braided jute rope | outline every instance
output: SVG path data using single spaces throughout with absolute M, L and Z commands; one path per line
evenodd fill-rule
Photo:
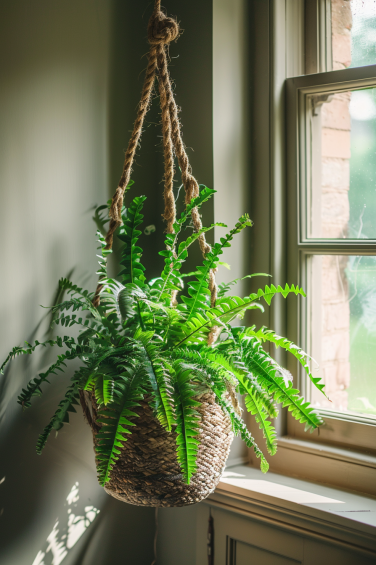
M 162 119 L 162 125 L 165 169 L 164 180 L 164 198 L 165 208 L 163 216 L 167 224 L 167 233 L 173 233 L 173 226 L 176 216 L 176 209 L 173 191 L 174 167 L 174 149 L 181 171 L 186 204 L 199 195 L 199 187 L 197 181 L 192 174 L 191 168 L 182 138 L 181 127 L 178 115 L 178 109 L 175 101 L 168 69 L 166 47 L 172 41 L 177 39 L 179 35 L 179 26 L 175 19 L 166 16 L 161 10 L 161 0 L 155 0 L 154 10 L 148 24 L 148 40 L 150 44 L 147 67 L 140 101 L 135 122 L 125 155 L 123 170 L 118 186 L 113 196 L 109 214 L 110 222 L 106 238 L 106 250 L 112 249 L 114 232 L 122 223 L 121 217 L 124 195 L 130 180 L 135 154 L 142 132 L 145 117 L 149 108 L 156 75 L 157 67 L 159 72 L 159 89 Z M 209 287 L 211 294 L 211 306 L 215 305 L 217 294 L 217 287 L 215 281 L 215 270 L 212 269 L 209 276 Z M 197 233 L 203 227 L 198 209 L 194 208 L 191 213 L 194 229 Z M 206 242 L 205 235 L 201 234 L 199 238 L 199 244 L 204 258 L 211 250 L 211 246 Z M 93 301 L 94 306 L 99 306 L 102 286 L 99 280 Z

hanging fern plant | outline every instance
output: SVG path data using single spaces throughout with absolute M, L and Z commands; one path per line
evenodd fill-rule
M 230 247 L 234 237 L 252 224 L 247 214 L 243 215 L 232 229 L 211 247 L 206 241 L 204 234 L 215 227 L 227 227 L 219 222 L 206 228 L 201 223 L 200 208 L 216 191 L 198 184 L 192 173 L 182 139 L 178 114 L 167 66 L 166 45 L 180 35 L 177 23 L 160 11 L 160 0 L 155 0 L 155 8 L 148 27 L 150 49 L 143 90 L 119 185 L 110 204 L 108 229 L 104 230 L 106 205 L 99 207 L 94 214 L 100 248 L 99 283 L 95 293 L 80 288 L 67 279 L 61 279 L 59 296 L 66 295 L 66 300 L 52 307 L 52 324 L 79 329 L 76 337 L 66 336 L 13 348 L 0 370 L 13 358 L 23 354 L 31 354 L 39 347 L 58 347 L 62 351 L 50 368 L 31 380 L 17 400 L 23 408 L 28 408 L 34 396 L 39 396 L 52 376 L 64 371 L 69 361 L 78 359 L 81 365 L 74 373 L 65 396 L 37 441 L 37 453 L 41 453 L 51 432 L 60 430 L 69 420 L 69 415 L 80 403 L 93 432 L 99 483 L 116 498 L 135 504 L 173 506 L 199 502 L 213 491 L 221 476 L 234 434 L 240 436 L 247 446 L 254 449 L 263 473 L 268 470 L 267 458 L 250 433 L 242 417 L 237 396 L 244 396 L 246 409 L 253 415 L 264 436 L 268 454 L 275 455 L 277 442 L 273 421 L 277 416 L 277 403 L 286 408 L 311 431 L 321 424 L 320 417 L 293 386 L 291 375 L 264 350 L 263 342 L 270 342 L 292 354 L 301 364 L 314 385 L 322 392 L 324 386 L 310 372 L 306 354 L 297 346 L 266 328 L 234 326 L 236 318 L 242 319 L 247 310 L 264 310 L 278 293 L 285 298 L 290 294 L 306 296 L 300 287 L 268 285 L 243 298 L 229 294 L 235 281 L 216 287 L 215 278 L 224 249 Z M 160 254 L 165 260 L 160 278 L 147 280 L 139 242 L 145 196 L 137 196 L 125 209 L 123 202 L 125 192 L 131 185 L 130 176 L 135 153 L 158 70 L 165 167 L 165 219 L 167 224 L 166 247 Z M 204 258 L 185 287 L 183 270 L 190 248 L 197 240 Z M 179 165 L 185 193 L 185 210 L 177 218 L 173 190 L 175 158 Z M 121 269 L 116 280 L 108 277 L 107 262 L 116 235 L 121 245 Z M 180 237 L 188 220 L 193 230 L 187 239 Z
M 231 391 L 244 396 L 247 410 L 253 415 L 264 436 L 268 454 L 275 454 L 277 447 L 276 433 L 272 423 L 278 412 L 276 404 L 287 407 L 294 417 L 312 430 L 321 424 L 320 418 L 293 386 L 291 376 L 261 347 L 264 341 L 271 342 L 295 356 L 304 368 L 314 385 L 322 391 L 323 385 L 311 374 L 305 353 L 294 344 L 265 328 L 231 326 L 236 317 L 242 318 L 247 310 L 264 309 L 277 293 L 286 298 L 290 293 L 305 296 L 304 291 L 296 286 L 267 286 L 245 297 L 229 296 L 228 291 L 231 285 L 221 285 L 216 305 L 211 307 L 208 280 L 209 270 L 217 268 L 224 248 L 229 247 L 234 235 L 252 224 L 247 215 L 241 217 L 235 227 L 217 242 L 197 270 L 192 281 L 184 289 L 181 269 L 188 255 L 188 249 L 200 235 L 199 231 L 177 244 L 179 235 L 193 207 L 198 208 L 216 192 L 203 186 L 200 194 L 181 215 L 166 238 L 167 251 L 161 251 L 165 264 L 161 277 L 150 281 L 146 280 L 139 240 L 144 197 L 136 197 L 127 209 L 122 210 L 123 224 L 117 233 L 122 243 L 121 271 L 117 280 L 108 278 L 106 242 L 100 231 L 96 233 L 101 247 L 101 256 L 98 273 L 101 279 L 100 304 L 93 307 L 94 294 L 75 285 L 65 278 L 59 282 L 60 289 L 67 292 L 70 298 L 53 307 L 53 323 L 66 327 L 77 326 L 79 330 L 77 338 L 67 336 L 14 348 L 1 367 L 2 372 L 8 361 L 20 354 L 32 354 L 38 346 L 55 346 L 66 349 L 49 369 L 32 380 L 20 394 L 18 401 L 24 408 L 30 407 L 32 398 L 42 393 L 41 385 L 59 371 L 63 371 L 68 360 L 79 359 L 81 363 L 54 415 L 38 439 L 36 452 L 41 453 L 52 430 L 59 431 L 79 403 L 79 393 L 85 391 L 93 393 L 98 409 L 97 423 L 102 425 L 96 436 L 99 484 L 105 486 L 134 425 L 135 410 L 145 397 L 160 424 L 168 433 L 175 432 L 177 456 L 185 482 L 189 483 L 196 470 L 198 415 L 197 410 L 199 393 L 204 389 L 212 391 L 223 412 L 229 417 L 234 432 L 256 451 L 263 473 L 268 469 L 267 460 L 245 425 Z M 207 344 L 210 334 L 215 335 L 215 343 Z M 176 305 L 176 292 L 181 300 Z

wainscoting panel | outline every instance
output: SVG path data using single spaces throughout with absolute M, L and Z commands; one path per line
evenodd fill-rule
M 300 565 L 302 562 L 287 558 L 276 553 L 262 549 L 258 547 L 235 540 L 231 538 L 228 538 L 227 543 L 228 548 L 227 565 L 250 565 L 257 563 L 264 565 Z

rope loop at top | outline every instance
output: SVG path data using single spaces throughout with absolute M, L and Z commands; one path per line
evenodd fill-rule
M 156 9 L 150 19 L 148 26 L 148 40 L 151 45 L 163 45 L 168 44 L 178 38 L 180 32 L 178 23 L 172 18 L 165 15 L 160 9 Z
M 140 101 L 135 122 L 125 155 L 123 172 L 113 197 L 109 213 L 110 219 L 109 227 L 106 236 L 106 250 L 112 249 L 113 237 L 116 230 L 122 223 L 121 213 L 123 204 L 124 193 L 127 189 L 132 169 L 136 151 L 141 135 L 146 114 L 149 108 L 157 70 L 159 75 L 158 79 L 161 109 L 165 168 L 164 179 L 165 183 L 164 194 L 165 208 L 163 216 L 167 224 L 167 233 L 173 233 L 176 214 L 175 200 L 173 191 L 174 173 L 174 157 L 176 156 L 181 172 L 182 181 L 185 191 L 185 201 L 186 205 L 190 204 L 193 198 L 199 197 L 199 185 L 193 174 L 182 138 L 181 125 L 178 115 L 179 110 L 175 100 L 168 69 L 168 62 L 166 45 L 179 37 L 179 26 L 176 20 L 164 14 L 161 10 L 161 0 L 155 0 L 154 10 L 148 24 L 148 40 L 150 44 L 147 67 Z M 215 307 L 217 296 L 217 286 L 215 280 L 216 269 L 211 269 L 208 283 L 211 299 L 211 307 Z M 195 233 L 201 232 L 203 226 L 198 208 L 193 208 L 190 212 Z M 211 252 L 211 246 L 206 240 L 204 232 L 197 238 L 204 258 Z M 97 307 L 100 303 L 100 293 L 103 287 L 100 279 L 92 303 Z M 218 328 L 214 326 L 210 332 L 208 341 L 209 345 L 213 345 L 219 334 Z M 175 305 L 176 290 L 172 297 L 172 304 Z

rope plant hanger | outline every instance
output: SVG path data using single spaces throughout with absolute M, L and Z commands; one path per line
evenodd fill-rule
M 136 505 L 155 506 L 183 506 L 201 501 L 214 490 L 223 472 L 234 435 L 238 435 L 253 450 L 263 472 L 268 470 L 267 460 L 244 423 L 236 394 L 244 395 L 246 408 L 254 417 L 264 436 L 268 454 L 276 453 L 276 432 L 271 422 L 278 414 L 276 403 L 281 403 L 308 429 L 315 429 L 321 422 L 320 417 L 293 386 L 291 375 L 264 350 L 262 343 L 268 341 L 290 352 L 303 367 L 314 386 L 323 392 L 323 384 L 311 374 L 308 357 L 298 346 L 264 327 L 232 326 L 231 322 L 248 310 L 264 308 L 262 301 L 269 305 L 276 293 L 286 298 L 290 293 L 305 296 L 303 289 L 296 286 L 266 286 L 243 298 L 229 295 L 231 288 L 239 279 L 216 287 L 215 276 L 224 248 L 229 247 L 235 235 L 252 224 L 245 213 L 220 241 L 210 246 L 205 239 L 206 232 L 219 224 L 203 227 L 199 211 L 202 204 L 211 198 L 215 191 L 199 185 L 193 175 L 183 142 L 177 108 L 168 71 L 167 45 L 179 36 L 178 23 L 161 12 L 160 0 L 156 0 L 148 26 L 149 53 L 144 83 L 132 134 L 126 151 L 122 176 L 111 202 L 108 219 L 101 216 L 106 205 L 96 209 L 97 235 L 101 248 L 98 286 L 95 293 L 82 289 L 67 279 L 59 280 L 59 297 L 68 294 L 67 299 L 52 307 L 52 323 L 65 327 L 78 326 L 78 337 L 66 336 L 13 348 L 0 369 L 0 374 L 11 359 L 21 354 L 32 354 L 38 346 L 55 346 L 66 349 L 48 369 L 31 380 L 18 397 L 19 405 L 28 409 L 33 397 L 43 393 L 41 386 L 65 367 L 67 361 L 78 359 L 82 362 L 73 375 L 64 397 L 37 441 L 37 454 L 41 453 L 52 431 L 61 429 L 79 403 L 92 430 L 99 484 L 114 498 Z M 129 187 L 133 162 L 156 79 L 158 83 L 162 122 L 164 156 L 164 216 L 167 226 L 165 239 L 166 250 L 160 251 L 165 263 L 160 278 L 146 280 L 142 263 L 142 251 L 138 243 L 145 196 L 136 196 L 127 207 L 123 206 L 124 195 Z M 192 275 L 194 279 L 183 285 L 182 267 L 190 247 L 197 239 L 203 256 L 202 263 Z M 185 209 L 178 218 L 173 191 L 174 158 L 180 167 L 185 194 Z M 121 272 L 114 280 L 107 275 L 107 257 L 112 251 L 114 235 L 121 240 Z M 192 218 L 193 233 L 185 240 L 177 242 L 184 226 Z M 78 316 L 84 311 L 86 319 Z
M 110 482 L 105 487 L 106 491 L 117 499 L 137 505 L 160 506 L 179 506 L 198 502 L 212 492 L 219 480 L 225 465 L 233 438 L 230 419 L 224 415 L 221 409 L 215 402 L 213 393 L 205 393 L 196 398 L 201 402 L 198 410 L 201 422 L 200 435 L 204 437 L 198 457 L 198 469 L 190 485 L 184 484 L 176 453 L 176 435 L 166 432 L 155 418 L 148 402 L 143 402 L 137 418 L 137 427 L 127 442 L 127 446 L 113 470 Z M 105 250 L 112 250 L 114 233 L 122 223 L 123 200 L 129 184 L 136 151 L 141 137 L 144 121 L 150 105 L 154 85 L 157 77 L 161 110 L 164 157 L 164 217 L 167 234 L 173 234 L 176 217 L 176 207 L 173 189 L 175 154 L 180 167 L 186 205 L 199 196 L 199 184 L 193 175 L 183 141 L 177 107 L 168 70 L 167 46 L 179 37 L 179 26 L 175 19 L 166 16 L 161 10 L 161 0 L 156 0 L 153 13 L 148 24 L 148 39 L 150 46 L 144 82 L 136 119 L 125 155 L 123 170 L 118 186 L 113 196 L 109 213 L 110 221 L 107 233 Z M 190 210 L 194 231 L 199 234 L 198 240 L 203 258 L 212 250 L 206 239 L 200 215 L 196 206 Z M 81 390 L 80 397 L 81 404 L 95 435 L 100 431 L 92 415 L 95 398 L 87 399 Z M 217 292 L 214 267 L 209 274 L 210 306 L 215 307 Z M 213 326 L 208 336 L 208 344 L 214 344 L 218 335 L 218 326 Z M 100 297 L 103 286 L 99 280 L 93 303 L 97 307 L 100 303 Z M 176 304 L 176 290 L 172 294 L 172 305 Z M 233 401 L 239 405 L 231 389 Z
M 165 170 L 164 201 L 165 205 L 164 218 L 167 224 L 167 233 L 173 233 L 173 227 L 176 217 L 176 210 L 173 190 L 174 168 L 174 152 L 175 152 L 181 172 L 185 195 L 185 202 L 188 206 L 193 198 L 199 197 L 199 185 L 192 173 L 188 157 L 183 143 L 177 105 L 174 96 L 169 75 L 166 48 L 171 42 L 179 37 L 179 26 L 175 19 L 166 16 L 161 10 L 161 0 L 156 0 L 153 13 L 148 23 L 148 40 L 150 44 L 146 73 L 137 115 L 130 140 L 126 151 L 122 175 L 112 200 L 110 211 L 110 223 L 106 238 L 106 250 L 112 249 L 114 232 L 122 224 L 121 213 L 124 197 L 130 178 L 136 150 L 140 140 L 145 117 L 149 108 L 157 71 L 158 69 L 160 103 L 162 116 L 162 124 Z M 217 291 L 215 280 L 215 268 L 210 271 L 210 279 L 211 305 L 215 306 Z M 191 209 L 191 215 L 195 231 L 199 232 L 203 227 L 197 207 Z M 203 232 L 198 239 L 203 256 L 210 252 L 211 247 L 207 242 Z M 98 306 L 101 288 L 99 283 L 93 304 Z

